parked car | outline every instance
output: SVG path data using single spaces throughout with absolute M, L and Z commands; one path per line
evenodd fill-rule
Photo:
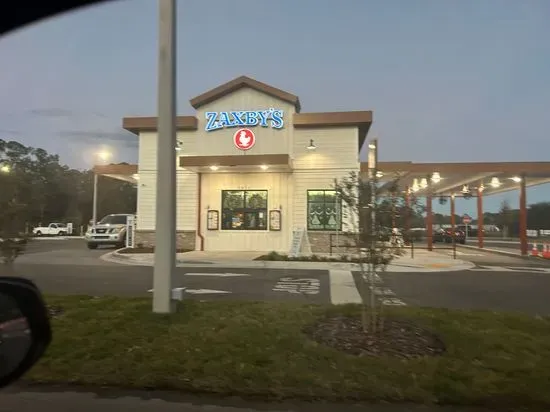
M 96 249 L 100 245 L 114 245 L 121 248 L 125 246 L 127 226 L 127 221 L 129 216 L 135 216 L 132 214 L 111 214 L 104 217 L 94 226 L 90 227 L 85 235 L 88 249 Z
M 452 243 L 453 236 L 452 233 L 452 228 L 442 229 L 435 230 L 433 236 L 433 242 L 435 243 L 439 242 L 444 243 Z M 455 242 L 461 244 L 466 244 L 466 239 L 465 232 L 459 229 L 455 229 Z
M 63 223 L 51 223 L 47 226 L 41 226 L 33 228 L 32 233 L 36 236 L 42 236 L 44 235 L 49 236 L 63 236 L 67 234 L 67 225 Z

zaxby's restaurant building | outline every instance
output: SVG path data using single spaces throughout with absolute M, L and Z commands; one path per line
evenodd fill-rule
M 240 77 L 190 100 L 196 116 L 181 116 L 177 118 L 177 147 L 174 155 L 178 157 L 177 182 L 177 229 L 178 247 L 209 251 L 289 251 L 294 227 L 308 230 L 312 251 L 328 252 L 329 236 L 342 227 L 341 210 L 333 189 L 334 179 L 348 176 L 350 172 L 360 172 L 359 152 L 365 140 L 372 121 L 372 111 L 303 113 L 297 96 L 247 77 Z M 129 165 L 105 165 L 102 174 L 114 177 L 124 174 L 137 182 L 138 191 L 136 243 L 154 244 L 155 231 L 157 119 L 153 117 L 129 117 L 123 119 L 123 127 L 139 137 L 139 162 L 132 174 L 115 170 Z

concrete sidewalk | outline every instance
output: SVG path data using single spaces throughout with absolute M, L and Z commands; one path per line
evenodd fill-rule
M 270 252 L 207 252 L 194 251 L 185 253 L 178 253 L 177 258 L 177 267 L 257 268 L 278 269 L 340 270 L 356 271 L 360 269 L 360 265 L 352 263 L 326 262 L 280 261 L 259 261 L 253 259 Z M 440 272 L 466 270 L 475 267 L 473 263 L 459 259 L 455 259 L 440 253 L 423 250 L 415 250 L 413 259 L 408 252 L 405 256 L 396 257 L 387 268 L 387 272 Z M 102 260 L 114 263 L 141 266 L 152 266 L 154 261 L 154 255 L 149 253 L 133 254 L 125 254 L 114 251 L 101 256 Z

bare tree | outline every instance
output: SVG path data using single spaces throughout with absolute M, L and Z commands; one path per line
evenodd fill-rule
M 398 179 L 384 184 L 382 190 L 378 184 L 377 178 L 364 178 L 355 172 L 346 177 L 334 182 L 335 189 L 342 202 L 343 225 L 348 249 L 354 253 L 354 260 L 358 262 L 361 275 L 360 295 L 363 301 L 362 319 L 364 332 L 375 333 L 383 329 L 383 309 L 382 300 L 377 298 L 377 285 L 379 281 L 378 273 L 386 270 L 387 266 L 395 257 L 403 254 L 403 219 L 395 219 L 396 210 L 400 210 L 400 214 L 406 219 L 415 213 L 415 203 L 406 202 L 404 194 L 399 190 Z M 384 226 L 381 222 L 394 222 L 398 227 Z M 390 197 L 391 201 L 380 200 L 383 195 Z

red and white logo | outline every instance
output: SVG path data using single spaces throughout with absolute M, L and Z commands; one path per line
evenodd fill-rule
M 249 129 L 244 128 L 236 131 L 234 135 L 234 143 L 237 148 L 241 150 L 249 150 L 255 143 L 255 136 L 253 132 Z

